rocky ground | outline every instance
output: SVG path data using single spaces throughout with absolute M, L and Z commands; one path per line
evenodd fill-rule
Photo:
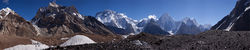
M 142 33 L 138 35 L 132 36 L 130 36 L 126 39 L 116 42 L 103 43 L 91 44 L 80 45 L 63 47 L 57 47 L 46 49 L 49 50 L 88 50 L 249 50 L 250 48 L 250 31 L 229 31 L 231 32 L 223 31 L 219 31 L 211 30 L 195 35 L 181 35 L 167 36 L 149 35 L 151 34 Z
M 10 47 L 21 44 L 31 44 L 31 42 L 29 38 L 16 36 L 8 36 L 0 35 L 0 50 L 6 48 Z
M 56 35 L 51 37 L 47 37 L 39 36 L 31 38 L 29 37 L 23 37 L 12 35 L 0 35 L 0 50 L 3 49 L 11 47 L 18 45 L 21 45 L 32 44 L 31 41 L 31 40 L 35 40 L 40 42 L 49 46 L 58 46 L 65 42 L 66 41 L 71 37 L 75 36 L 76 35 L 83 35 L 88 37 L 95 41 L 95 42 L 100 43 L 106 43 L 111 41 L 115 42 L 120 40 L 121 39 L 122 39 L 119 35 L 115 36 L 111 35 L 107 35 L 91 34 L 69 34 L 67 35 Z M 115 39 L 117 40 L 114 40 Z

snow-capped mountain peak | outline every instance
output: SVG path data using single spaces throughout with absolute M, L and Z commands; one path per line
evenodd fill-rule
M 116 27 L 125 29 L 125 27 L 121 25 L 124 24 L 120 22 L 131 22 L 131 18 L 130 20 L 125 14 L 121 13 L 116 13 L 115 11 L 109 10 L 104 10 L 104 11 L 97 13 L 96 16 L 97 20 L 98 20 L 103 23 L 105 23 L 103 24 L 108 23 L 114 23 L 112 24 L 111 25 Z M 108 24 L 106 24 L 106 25 L 110 25 Z
M 155 15 L 149 15 L 148 18 L 151 19 L 157 19 L 157 16 Z
M 123 29 L 128 30 L 129 33 L 133 33 L 137 32 L 138 27 L 136 26 L 137 20 L 134 20 L 130 18 L 126 15 L 123 13 L 118 13 L 114 11 L 110 10 L 103 10 L 105 11 L 98 12 L 96 15 L 96 19 L 103 23 L 105 25 L 109 26 Z
M 10 13 L 14 14 L 15 12 L 8 7 L 6 8 L 4 8 L 0 10 L 0 18 L 1 18 L 5 17 Z
M 160 30 L 165 33 L 170 33 L 174 34 L 178 31 L 181 26 L 185 28 L 185 27 L 189 27 L 190 25 L 190 29 L 192 27 L 194 27 L 198 30 L 195 33 L 201 32 L 199 30 L 199 28 L 202 28 L 204 31 L 205 29 L 206 28 L 208 27 L 204 26 L 205 27 L 204 29 L 203 28 L 203 26 L 200 27 L 198 26 L 200 26 L 196 21 L 195 19 L 186 17 L 187 18 L 185 18 L 181 21 L 176 21 L 170 16 L 166 13 L 167 14 L 164 14 L 158 19 L 156 15 L 150 15 L 146 18 L 144 18 L 138 21 L 132 19 L 127 16 L 123 13 L 118 13 L 114 11 L 110 10 L 105 10 L 101 12 L 98 12 L 96 15 L 96 19 L 103 23 L 104 25 L 108 26 L 112 29 L 114 29 L 113 31 L 116 32 L 116 31 L 120 31 L 122 30 L 118 30 L 115 28 L 118 28 L 126 31 L 123 32 L 130 33 L 135 33 L 135 34 L 140 32 L 144 32 L 146 30 L 150 32 L 153 27 L 155 29 L 153 30 L 155 33 L 155 30 Z M 193 33 L 192 31 L 187 31 L 185 32 L 189 32 Z M 172 31 L 173 32 L 168 32 L 168 31 Z M 179 31 L 184 31 L 182 30 L 181 30 Z M 121 32 L 117 32 L 119 33 Z
M 138 21 L 145 24 L 149 22 L 151 20 L 157 21 L 158 20 L 156 15 L 149 15 L 148 18 L 144 18 Z

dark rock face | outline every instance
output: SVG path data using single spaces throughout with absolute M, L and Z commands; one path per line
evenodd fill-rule
M 107 43 L 89 44 L 73 46 L 62 47 L 50 48 L 47 50 L 79 50 L 83 49 L 88 50 L 106 50 L 104 49 L 113 50 L 122 49 L 127 50 L 125 49 L 136 50 L 249 50 L 250 46 L 249 44 L 250 38 L 249 40 L 250 36 L 249 31 L 221 31 L 211 30 L 195 35 L 182 35 L 164 36 L 158 36 L 145 33 L 142 33 L 134 36 L 130 36 L 126 39 L 119 42 Z M 132 42 L 140 40 L 139 41 L 143 42 L 142 45 L 136 45 Z
M 32 20 L 31 22 L 38 26 L 40 29 L 41 30 L 40 33 L 44 35 L 49 35 L 62 34 L 83 33 L 93 33 L 106 35 L 109 34 L 113 34 L 108 28 L 94 18 L 89 16 L 83 16 L 80 14 L 78 12 L 74 6 L 69 7 L 63 6 L 58 5 L 52 2 L 48 7 L 44 7 L 40 8 L 36 15 Z
M 169 33 L 165 31 L 152 19 L 150 19 L 150 20 L 144 27 L 142 31 L 143 32 L 157 35 L 169 35 Z
M 85 24 L 84 28 L 85 27 L 91 31 L 92 32 L 96 34 L 105 35 L 113 35 L 113 32 L 109 30 L 111 29 L 107 29 L 109 28 L 107 27 L 103 24 L 94 18 L 95 17 L 90 16 L 86 16 L 86 17 L 83 22 L 84 22 L 84 26 Z
M 247 11 L 243 13 L 243 14 L 235 23 L 232 27 L 231 30 L 234 31 L 250 31 L 250 19 L 249 21 L 250 17 L 250 10 L 247 10 Z
M 249 31 L 250 29 L 249 12 L 248 7 L 250 6 L 249 2 L 250 2 L 249 0 L 238 0 L 238 1 L 235 7 L 230 14 L 226 16 L 215 25 L 210 29 L 215 30 L 220 30 L 235 31 Z
M 106 25 L 111 31 L 117 34 L 124 35 L 128 35 L 132 33 L 134 33 L 134 28 L 133 30 L 132 25 L 125 25 L 128 27 L 125 29 L 119 28 L 111 26 Z
M 12 10 L 8 8 L 6 8 L 1 10 L 0 11 L 0 17 L 1 15 L 0 22 L 0 34 L 5 35 L 13 35 L 27 37 L 32 37 L 36 36 L 37 33 L 35 29 L 31 23 L 27 21 Z

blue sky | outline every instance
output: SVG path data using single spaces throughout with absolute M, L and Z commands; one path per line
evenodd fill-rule
M 56 3 L 62 5 L 66 6 L 70 6 L 74 5 L 78 10 L 81 14 L 89 16 L 95 16 L 96 13 L 104 10 L 109 9 L 122 13 L 124 13 L 129 17 L 134 19 L 139 20 L 143 18 L 147 18 L 148 15 L 154 14 L 159 18 L 162 14 L 167 13 L 171 16 L 176 20 L 181 20 L 182 18 L 189 17 L 194 18 L 201 24 L 210 24 L 214 25 L 215 24 L 225 16 L 230 13 L 230 12 L 234 7 L 236 3 L 237 0 L 56 0 Z M 1 0 L 0 4 L 0 8 L 10 7 L 12 9 L 20 15 L 26 19 L 29 20 L 33 18 L 40 7 L 47 7 L 49 2 L 52 0 Z

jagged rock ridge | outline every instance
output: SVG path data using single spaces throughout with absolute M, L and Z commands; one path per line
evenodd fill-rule
M 43 7 L 39 9 L 36 15 L 31 21 L 31 22 L 39 27 L 40 33 L 44 35 L 48 35 L 65 34 L 74 34 L 81 33 L 79 34 L 85 33 L 87 33 L 94 34 L 92 33 L 105 35 L 109 34 L 113 34 L 110 30 L 105 27 L 107 26 L 105 26 L 94 18 L 90 16 L 84 16 L 80 14 L 74 6 L 70 6 L 70 7 L 58 5 L 54 2 L 51 2 L 48 7 Z

